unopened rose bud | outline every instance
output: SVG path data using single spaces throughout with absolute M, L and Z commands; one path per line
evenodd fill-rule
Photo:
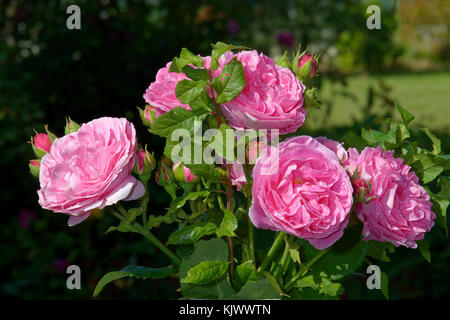
M 268 145 L 263 142 L 259 142 L 253 141 L 255 142 L 251 142 L 248 147 L 248 156 L 249 164 L 255 164 L 257 159 L 261 153 L 267 146 Z
M 49 152 L 51 147 L 52 143 L 48 135 L 48 134 L 43 133 L 39 133 L 35 135 L 35 136 L 31 138 L 31 143 L 33 150 L 35 154 L 38 158 L 42 158 L 45 154 Z
M 40 160 L 30 160 L 29 165 L 30 172 L 33 176 L 38 177 L 39 177 L 40 169 Z
M 165 161 L 161 161 L 160 169 L 156 172 L 155 179 L 157 183 L 157 184 L 163 187 L 167 186 L 173 183 L 175 179 L 172 171 L 170 167 L 167 166 L 164 162 Z
M 186 182 L 190 183 L 194 181 L 196 178 L 196 176 L 192 174 L 189 168 L 180 163 L 175 163 L 172 168 L 175 178 L 178 182 Z
M 154 169 L 156 165 L 156 161 L 153 155 L 147 151 L 145 146 L 145 149 L 141 149 L 137 151 L 136 156 L 136 164 L 134 168 L 134 172 L 140 177 L 140 179 L 146 182 L 150 178 L 151 174 Z
M 66 119 L 65 134 L 66 135 L 78 131 L 80 127 L 80 125 L 74 121 L 69 117 Z
M 304 54 L 299 58 L 298 63 L 299 75 L 301 79 L 306 79 L 311 78 L 316 74 L 317 70 L 317 63 L 315 58 L 310 54 Z
M 138 107 L 139 113 L 142 121 L 145 126 L 150 127 L 155 119 L 156 119 L 156 113 L 153 106 L 147 105 L 144 110 Z

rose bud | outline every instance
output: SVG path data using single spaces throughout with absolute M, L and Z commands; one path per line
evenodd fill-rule
M 50 139 L 48 134 L 42 133 L 37 133 L 34 138 L 33 136 L 31 139 L 31 143 L 33 150 L 35 154 L 38 158 L 41 158 L 50 151 L 50 150 L 52 143 Z
M 136 174 L 140 177 L 140 180 L 146 182 L 150 177 L 152 172 L 156 166 L 156 161 L 153 155 L 147 151 L 146 146 L 145 149 L 139 149 L 136 154 L 136 164 L 133 171 Z
M 156 113 L 154 107 L 150 106 L 151 105 L 146 105 L 145 110 L 142 110 L 142 109 L 138 107 L 139 113 L 142 121 L 145 126 L 150 127 L 155 119 L 156 119 Z
M 161 161 L 160 169 L 156 172 L 155 179 L 158 185 L 165 187 L 173 183 L 175 178 L 173 173 L 171 169 L 163 162 L 165 161 Z
M 299 77 L 303 80 L 304 79 L 312 78 L 316 73 L 317 69 L 317 63 L 315 58 L 310 54 L 304 54 L 299 58 L 298 63 L 298 73 Z
M 79 124 L 75 122 L 69 117 L 66 119 L 65 134 L 66 135 L 75 132 L 77 132 L 79 130 L 80 126 Z
M 174 163 L 172 170 L 174 174 L 175 178 L 178 182 L 186 182 L 190 183 L 194 181 L 196 178 L 196 176 L 192 174 L 189 168 L 180 163 Z
M 40 160 L 30 160 L 29 165 L 30 172 L 33 176 L 38 177 L 39 177 L 40 169 Z

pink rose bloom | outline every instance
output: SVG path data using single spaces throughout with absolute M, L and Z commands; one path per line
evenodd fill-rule
M 332 151 L 335 153 L 340 162 L 344 162 L 348 159 L 348 155 L 347 152 L 343 146 L 343 144 L 325 137 L 316 137 L 315 139 Z
M 276 65 L 272 59 L 262 54 L 258 54 L 257 51 L 243 51 L 236 54 L 227 51 L 219 60 L 219 68 L 216 72 L 216 76 L 220 73 L 226 63 L 236 57 L 243 65 L 245 76 L 246 84 L 243 90 L 236 98 L 229 102 L 222 104 L 222 111 L 224 115 L 228 120 L 230 126 L 236 129 L 279 129 L 279 134 L 284 134 L 296 131 L 305 122 L 306 110 L 302 107 L 304 101 L 302 95 L 305 89 L 304 85 L 299 81 L 289 69 Z
M 278 145 L 278 152 L 270 152 L 261 154 L 257 161 L 253 171 L 253 202 L 249 214 L 254 225 L 259 228 L 285 232 L 302 239 L 308 240 L 311 245 L 320 250 L 329 247 L 341 237 L 348 222 L 353 200 L 352 194 L 353 190 L 350 180 L 345 170 L 340 164 L 336 154 L 312 137 L 306 136 L 298 136 L 286 140 Z M 266 167 L 275 165 L 273 159 L 278 156 L 278 170 L 271 170 Z
M 358 217 L 364 224 L 363 230 L 364 240 L 376 240 L 382 242 L 390 242 L 397 246 L 401 245 L 411 248 L 417 248 L 416 240 L 424 239 L 424 234 L 430 230 L 434 224 L 435 215 L 431 210 L 432 205 L 428 194 L 424 188 L 420 186 L 418 178 L 409 166 L 403 164 L 403 159 L 394 158 L 391 151 L 383 152 L 381 147 L 374 148 L 366 147 L 360 154 L 354 149 L 349 149 L 350 159 L 355 171 L 357 165 L 360 179 L 370 183 L 372 192 L 367 195 L 376 197 L 367 203 L 358 203 L 355 208 Z M 360 181 L 358 185 L 365 186 Z
M 165 68 L 162 68 L 157 72 L 156 79 L 147 89 L 143 96 L 146 102 L 154 108 L 155 112 L 155 117 L 158 117 L 162 114 L 166 113 L 176 107 L 182 107 L 188 110 L 191 110 L 189 105 L 181 103 L 177 98 L 175 92 L 176 86 L 179 81 L 186 79 L 188 79 L 184 73 L 169 72 L 170 67 L 172 62 L 168 62 Z M 209 68 L 211 60 L 209 56 L 204 58 L 204 67 Z
M 94 209 L 100 209 L 123 200 L 134 200 L 143 196 L 145 192 L 144 185 L 130 174 L 135 164 L 136 136 L 134 125 L 123 118 L 104 118 L 97 119 L 82 125 L 78 131 L 55 140 L 49 153 L 42 158 L 39 179 L 41 188 L 38 192 L 40 205 L 45 209 L 70 215 L 68 225 L 72 226 L 86 219 Z

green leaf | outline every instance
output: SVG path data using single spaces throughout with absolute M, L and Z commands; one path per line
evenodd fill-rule
M 187 276 L 181 279 L 181 282 L 184 283 L 196 284 L 200 285 L 209 283 L 220 278 L 224 275 L 227 270 L 228 262 L 219 260 L 220 261 L 205 261 L 201 262 L 197 265 L 189 269 L 187 273 Z
M 152 268 L 140 266 L 133 265 L 129 265 L 119 271 L 110 272 L 104 275 L 99 281 L 94 291 L 93 296 L 96 297 L 103 289 L 107 284 L 116 280 L 126 277 L 134 277 L 142 279 L 152 278 L 153 279 L 160 279 L 165 278 L 175 271 L 171 266 L 166 267 L 162 268 Z
M 203 121 L 207 115 L 206 111 L 201 110 L 195 111 L 190 111 L 185 109 L 181 107 L 176 107 L 165 114 L 163 114 L 156 118 L 152 125 L 151 132 L 162 137 L 170 137 L 173 131 L 177 129 L 183 128 L 188 130 L 192 133 L 194 129 L 194 121 Z
M 211 56 L 211 67 L 216 71 L 219 65 L 218 62 L 219 59 L 225 52 L 230 51 L 235 49 L 240 50 L 245 50 L 250 48 L 243 46 L 237 46 L 228 44 L 221 42 L 217 42 L 217 43 L 212 45 L 213 48 Z
M 203 190 L 203 191 L 190 192 L 185 194 L 182 196 L 177 198 L 173 201 L 171 202 L 169 211 L 173 211 L 173 209 L 177 209 L 183 207 L 187 201 L 191 201 L 195 200 L 199 198 L 205 198 L 211 193 L 207 190 Z
M 213 83 L 214 88 L 218 94 L 216 101 L 219 104 L 225 103 L 230 101 L 239 95 L 245 86 L 245 76 L 243 68 L 242 63 L 235 58 L 229 62 L 225 65 L 219 77 L 221 83 L 221 87 L 217 85 L 217 81 Z
M 214 234 L 216 231 L 216 227 L 213 222 L 209 222 L 204 225 L 191 225 L 185 226 L 177 230 L 170 235 L 167 244 L 180 245 L 184 245 L 191 244 L 195 242 L 204 236 Z
M 340 283 L 335 283 L 325 278 L 322 278 L 322 282 L 320 286 L 319 292 L 320 294 L 324 294 L 328 296 L 337 296 L 341 295 L 344 291 L 344 289 Z
M 368 246 L 367 255 L 376 259 L 386 262 L 390 262 L 390 259 L 387 252 L 392 253 L 395 251 L 395 247 L 392 243 L 388 242 L 379 242 L 374 240 L 370 240 Z
M 224 236 L 228 236 L 233 237 L 237 235 L 233 232 L 237 229 L 238 223 L 236 218 L 232 212 L 228 210 L 224 210 L 224 216 L 219 228 L 217 229 L 216 233 L 218 238 L 220 238 Z
M 267 278 L 256 281 L 248 281 L 237 294 L 228 299 L 235 300 L 249 300 L 272 299 L 277 299 L 281 297 L 279 293 L 275 289 Z
M 209 80 L 209 75 L 207 70 L 205 69 L 200 69 L 194 68 L 188 65 L 184 67 L 183 67 L 182 71 L 187 77 L 195 81 L 203 80 L 205 81 Z
M 426 190 L 430 196 L 430 199 L 432 203 L 432 209 L 434 213 L 435 213 L 437 218 L 436 219 L 437 224 L 445 230 L 447 236 L 448 236 L 447 215 L 446 217 L 447 211 L 447 209 L 450 203 L 450 201 L 447 199 L 443 197 L 438 194 L 435 194 L 428 189 L 430 188 L 425 187 Z
M 198 99 L 202 94 L 202 93 L 206 92 L 206 81 L 202 80 L 196 81 L 185 79 L 178 82 L 175 90 L 176 96 L 179 101 L 184 104 L 189 104 L 194 101 Z
M 434 135 L 431 132 L 428 128 L 424 128 L 422 129 L 432 142 L 433 148 L 432 154 L 438 156 L 441 152 L 441 141 Z
M 153 215 L 150 215 L 148 218 L 148 228 L 151 229 L 157 227 L 159 227 L 162 223 L 169 224 L 175 221 L 172 215 L 168 214 L 164 215 L 157 216 Z
M 398 104 L 396 106 L 402 118 L 403 122 L 405 126 L 409 126 L 408 125 L 411 121 L 415 119 L 414 115 L 413 115 Z
M 319 275 L 322 271 L 327 275 L 330 280 L 338 280 L 355 271 L 361 266 L 366 256 L 368 245 L 367 241 L 361 241 L 361 232 L 360 228 L 347 228 L 344 233 L 343 237 L 334 244 L 330 252 L 315 263 L 312 269 L 314 274 Z M 320 251 L 305 243 L 305 251 L 308 261 L 320 252 Z
M 300 288 L 306 288 L 304 287 L 312 288 L 318 290 L 319 288 L 319 284 L 315 282 L 314 277 L 314 275 L 310 274 L 308 275 L 307 275 L 296 281 L 298 282 L 295 283 L 295 287 Z
M 374 146 L 384 146 L 384 143 L 386 139 L 386 134 L 377 130 L 371 130 L 373 129 L 366 130 L 364 127 L 361 132 L 361 136 L 369 145 Z
M 253 261 L 249 260 L 245 262 L 244 262 L 236 267 L 236 271 L 234 283 L 237 290 L 240 290 L 245 283 L 248 281 L 251 274 L 254 271 L 253 266 Z
M 174 58 L 171 65 L 169 69 L 169 72 L 174 72 L 181 73 L 185 66 L 191 64 L 197 67 L 203 67 L 204 63 L 204 61 L 202 57 L 195 55 L 187 49 L 186 48 L 182 48 L 181 52 L 179 57 Z
M 422 180 L 425 185 L 435 179 L 444 171 L 444 167 L 442 165 L 442 161 L 433 155 L 431 154 L 419 154 L 415 156 L 415 160 L 412 164 L 413 169 Z
M 428 243 L 425 239 L 421 240 L 416 241 L 420 253 L 425 260 L 429 263 L 431 263 L 431 256 Z
M 184 278 L 187 274 L 188 270 L 203 261 L 228 261 L 228 247 L 225 241 L 216 238 L 208 240 L 200 240 L 194 244 L 194 252 L 186 259 L 182 260 L 179 274 L 180 278 Z M 184 297 L 193 298 L 203 298 L 222 299 L 235 294 L 235 292 L 230 285 L 227 279 L 218 281 L 205 285 L 194 285 L 185 283 L 181 283 L 181 292 Z

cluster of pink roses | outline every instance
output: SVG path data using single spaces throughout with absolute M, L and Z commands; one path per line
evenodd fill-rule
M 259 156 L 253 172 L 253 204 L 250 210 L 250 217 L 257 227 L 274 230 L 280 230 L 309 241 L 316 249 L 323 249 L 330 246 L 339 239 L 348 223 L 354 197 L 362 191 L 368 200 L 355 203 L 355 212 L 363 224 L 364 240 L 375 240 L 413 248 L 417 247 L 416 240 L 421 240 L 434 224 L 435 215 L 431 210 L 431 203 L 425 189 L 419 184 L 417 176 L 399 159 L 393 157 L 391 151 L 383 152 L 381 148 L 365 148 L 360 155 L 353 147 L 347 151 L 339 143 L 322 137 L 314 139 L 306 136 L 292 137 L 279 144 L 277 153 L 271 152 L 269 157 Z M 279 158 L 280 168 L 276 173 L 268 175 L 261 173 L 265 166 L 270 166 L 275 155 Z
M 435 218 L 427 192 L 420 185 L 417 177 L 401 159 L 395 159 L 390 151 L 384 152 L 379 148 L 365 148 L 360 155 L 356 149 L 345 150 L 338 142 L 321 137 L 297 136 L 285 140 L 275 148 L 267 146 L 268 151 L 259 156 L 253 169 L 252 204 L 249 214 L 254 225 L 259 228 L 283 231 L 299 238 L 306 239 L 316 248 L 323 249 L 329 247 L 341 237 L 348 223 L 352 208 L 363 225 L 364 240 L 390 241 L 396 246 L 417 247 L 416 240 L 423 239 L 425 233 L 433 227 Z M 78 130 L 51 142 L 43 136 L 37 136 L 34 145 L 45 154 L 39 164 L 35 162 L 31 166 L 40 166 L 40 178 L 39 202 L 43 208 L 70 215 L 69 226 L 78 223 L 87 218 L 92 210 L 114 204 L 121 200 L 131 200 L 141 198 L 145 192 L 145 186 L 131 174 L 134 167 L 142 174 L 146 163 L 155 164 L 145 149 L 138 152 L 135 130 L 132 124 L 124 119 L 101 118 L 82 125 Z M 231 127 L 238 129 L 278 129 L 280 134 L 293 133 L 304 123 L 306 114 L 303 97 L 305 86 L 289 69 L 276 65 L 272 59 L 255 51 L 244 51 L 237 53 L 227 52 L 220 57 L 215 75 L 219 75 L 226 64 L 235 58 L 242 63 L 246 82 L 244 89 L 236 98 L 221 105 L 222 112 Z M 169 72 L 171 62 L 159 70 L 155 80 L 145 92 L 144 99 L 149 104 L 143 113 L 143 119 L 151 124 L 154 119 L 179 106 L 190 110 L 189 105 L 183 104 L 176 98 L 175 89 L 178 82 L 188 78 L 182 73 Z M 170 172 L 178 181 L 191 183 L 197 179 L 183 164 L 177 163 L 171 168 L 162 166 L 156 177 L 158 183 L 163 184 L 171 179 Z M 234 163 L 231 172 L 232 182 L 239 190 L 247 183 L 242 164 Z M 205 68 L 210 68 L 211 57 L 204 57 Z M 270 170 L 275 156 L 277 161 L 277 170 Z M 249 157 L 256 157 L 255 151 L 250 148 Z M 359 195 L 363 195 L 363 200 L 355 202 Z M 316 65 L 314 61 L 312 72 L 316 73 Z

